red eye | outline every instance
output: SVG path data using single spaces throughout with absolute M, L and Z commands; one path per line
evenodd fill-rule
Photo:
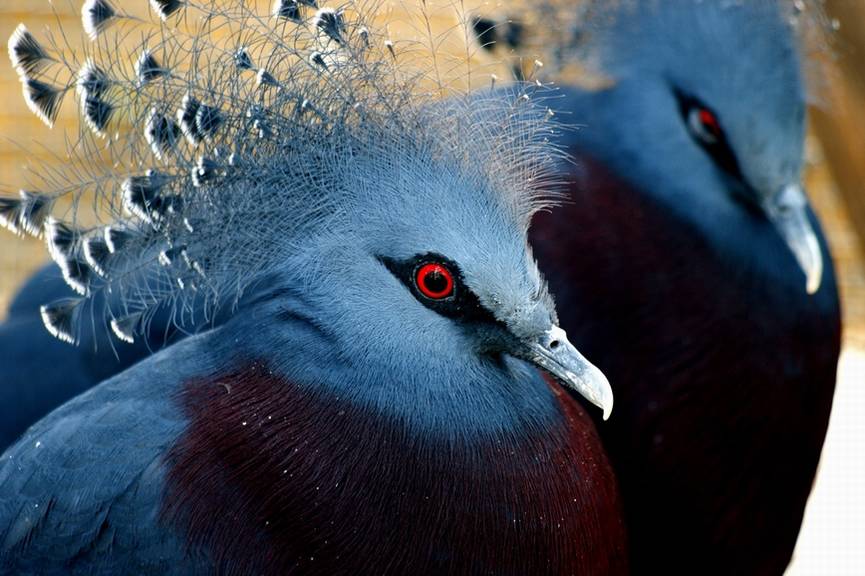
M 699 117 L 702 124 L 709 132 L 717 138 L 719 138 L 721 134 L 721 130 L 720 125 L 715 115 L 710 111 L 704 108 L 699 110 Z
M 454 282 L 452 273 L 443 265 L 435 263 L 426 263 L 416 271 L 415 282 L 418 289 L 425 297 L 435 300 L 439 300 L 447 298 L 453 294 L 454 288 Z
M 723 134 L 720 124 L 715 114 L 706 108 L 702 107 L 692 107 L 688 114 L 688 122 L 691 133 L 701 144 L 710 146 L 718 144 L 721 141 Z

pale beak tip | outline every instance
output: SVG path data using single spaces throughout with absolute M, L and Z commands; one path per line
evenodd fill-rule
M 607 421 L 611 414 L 613 408 L 614 400 L 612 390 L 607 382 L 603 399 L 601 401 L 601 407 L 603 411 L 603 421 Z
M 808 295 L 813 295 L 817 293 L 821 287 L 824 269 L 821 250 L 815 234 L 813 234 L 809 241 L 811 256 L 807 264 L 802 266 L 806 276 L 806 290 Z
M 812 295 L 816 294 L 819 290 L 821 286 L 822 282 L 822 269 L 821 273 L 817 273 L 807 274 L 806 289 L 808 295 Z
M 596 392 L 591 398 L 592 403 L 602 409 L 603 413 L 602 417 L 604 421 L 608 420 L 612 411 L 614 403 L 614 395 L 609 381 L 602 371 L 596 367 L 592 366 L 592 374 L 591 379 L 595 385 L 593 387 Z

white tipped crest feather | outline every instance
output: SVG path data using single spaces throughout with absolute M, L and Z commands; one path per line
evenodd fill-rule
M 80 238 L 81 234 L 71 226 L 51 216 L 45 223 L 45 239 L 49 255 L 60 265 L 64 262 L 77 251 L 77 244 Z
M 103 96 L 110 86 L 110 80 L 106 73 L 89 58 L 88 58 L 78 73 L 76 84 L 76 89 L 80 98 L 94 97 L 99 98 Z
M 53 205 L 52 199 L 37 193 L 21 190 L 19 193 L 21 200 L 21 208 L 19 218 L 19 225 L 21 230 L 34 237 L 41 237 L 46 220 L 49 216 Z
M 198 134 L 203 135 L 205 139 L 212 140 L 216 133 L 224 122 L 224 117 L 221 111 L 217 108 L 203 104 L 202 103 L 198 108 L 195 115 L 195 120 L 196 130 Z
M 20 236 L 21 232 L 19 225 L 21 206 L 21 200 L 17 198 L 0 197 L 0 224 L 9 231 Z
M 136 236 L 137 232 L 127 223 L 114 224 L 103 229 L 103 234 L 106 246 L 112 255 L 116 254 L 123 250 L 126 245 Z
M 110 326 L 112 331 L 118 339 L 129 344 L 134 343 L 136 334 L 143 320 L 143 313 L 142 312 L 131 314 L 118 318 L 113 318 L 110 322 Z
M 235 53 L 234 57 L 235 63 L 238 68 L 242 70 L 250 70 L 254 69 L 254 65 L 251 58 L 248 53 L 246 47 L 239 47 Z
M 145 124 L 145 137 L 154 155 L 158 160 L 164 160 L 166 154 L 176 146 L 179 137 L 182 133 L 180 126 L 169 117 L 160 113 L 158 109 L 154 107 L 151 110 Z
M 106 137 L 106 131 L 108 124 L 111 119 L 114 109 L 112 105 L 96 97 L 87 97 L 82 102 L 82 109 L 81 113 L 87 125 L 92 131 L 96 135 L 102 138 Z
M 86 299 L 84 298 L 65 298 L 40 307 L 40 315 L 47 330 L 52 336 L 70 344 L 75 344 L 77 340 L 75 331 L 77 323 L 78 316 L 80 316 L 81 308 Z
M 92 277 L 92 271 L 83 258 L 83 255 L 74 254 L 62 259 L 56 261 L 68 286 L 80 295 L 85 297 L 90 295 L 90 285 Z
M 202 135 L 198 132 L 198 128 L 196 122 L 196 117 L 201 104 L 198 100 L 188 93 L 184 97 L 176 113 L 177 121 L 180 126 L 183 133 L 190 145 L 197 146 L 203 139 Z
M 15 234 L 19 235 L 26 233 L 39 238 L 42 234 L 44 222 L 49 215 L 54 202 L 49 198 L 39 194 L 27 191 L 21 190 L 18 198 L 8 198 L 0 197 L 0 225 Z
M 83 245 L 83 252 L 86 262 L 95 273 L 102 277 L 107 277 L 108 264 L 112 253 L 107 244 L 105 237 L 99 229 L 84 238 Z
M 298 23 L 302 22 L 300 4 L 297 0 L 275 0 L 272 9 L 272 15 L 277 18 L 284 18 Z
M 111 23 L 117 14 L 112 4 L 107 0 L 87 0 L 83 3 L 81 13 L 83 27 L 90 39 L 95 41 L 98 37 Z
M 279 87 L 279 83 L 277 79 L 265 69 L 261 67 L 256 74 L 256 82 L 259 87 L 264 86 Z
M 20 76 L 24 77 L 40 70 L 49 63 L 56 61 L 38 42 L 22 22 L 10 37 L 8 44 L 8 50 L 10 61 Z
M 322 8 L 317 11 L 312 20 L 312 26 L 317 33 L 321 42 L 326 45 L 331 41 L 341 44 L 345 41 L 343 37 L 345 30 L 344 17 L 342 11 L 337 11 L 331 8 Z
M 152 52 L 149 48 L 144 48 L 140 54 L 136 62 L 135 69 L 139 87 L 141 87 L 167 74 L 167 70 L 161 66 Z
M 156 13 L 159 14 L 160 18 L 164 21 L 177 12 L 183 7 L 184 2 L 180 0 L 150 0 L 151 6 Z
M 26 104 L 35 115 L 46 124 L 49 128 L 53 128 L 65 91 L 48 83 L 34 78 L 22 77 L 22 89 Z

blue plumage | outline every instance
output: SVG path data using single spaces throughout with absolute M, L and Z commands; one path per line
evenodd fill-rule
M 637 572 L 778 573 L 788 563 L 818 458 L 831 403 L 840 332 L 837 291 L 828 252 L 819 225 L 799 193 L 806 96 L 796 35 L 808 22 L 784 3 L 736 4 L 683 0 L 659 6 L 651 2 L 629 4 L 621 11 L 597 4 L 586 12 L 584 56 L 604 79 L 587 89 L 566 88 L 552 102 L 559 116 L 587 126 L 551 137 L 579 158 L 576 169 L 568 165 L 569 200 L 563 209 L 541 214 L 532 241 L 562 309 L 562 325 L 617 384 L 617 416 L 600 429 L 624 491 L 632 568 Z M 278 464 L 261 457 L 260 447 L 298 434 L 289 424 L 278 434 L 249 432 L 249 426 L 283 410 L 265 391 L 276 387 L 296 410 L 287 422 L 335 422 L 336 435 L 347 412 L 363 425 L 345 427 L 357 438 L 376 437 L 390 426 L 352 412 L 358 405 L 459 448 L 466 438 L 497 438 L 521 454 L 510 433 L 529 438 L 564 414 L 546 387 L 534 377 L 505 384 L 499 372 L 521 374 L 522 362 L 450 364 L 472 346 L 496 346 L 495 330 L 481 329 L 465 340 L 464 327 L 433 306 L 416 311 L 414 301 L 396 298 L 418 254 L 440 253 L 460 265 L 465 282 L 504 319 L 525 313 L 524 304 L 504 280 L 515 270 L 532 273 L 519 247 L 505 242 L 510 224 L 481 198 L 459 197 L 460 212 L 447 197 L 423 192 L 418 199 L 379 207 L 363 204 L 355 251 L 342 252 L 340 236 L 310 261 L 308 251 L 283 263 L 286 269 L 326 271 L 325 275 L 268 275 L 255 282 L 228 326 L 170 349 L 116 379 L 139 387 L 161 359 L 204 358 L 203 347 L 217 359 L 189 375 L 210 385 L 174 381 L 171 394 L 186 400 L 169 405 L 185 425 L 168 433 L 165 490 L 198 513 L 233 495 L 240 514 L 249 514 L 254 500 L 272 497 L 261 470 Z M 262 535 L 244 528 L 233 545 L 220 536 L 227 529 L 169 510 L 175 526 L 196 527 L 204 564 L 226 568 Z M 188 468 L 241 466 L 250 461 L 252 486 L 203 481 Z M 429 450 L 446 454 L 452 470 L 467 454 L 421 443 L 399 444 L 404 453 Z M 460 235 L 432 246 L 428 231 L 479 229 L 469 243 Z M 171 547 L 175 533 L 148 524 L 142 547 L 156 534 L 169 540 L 164 552 L 197 564 Z M 461 186 L 447 176 L 425 171 L 422 180 L 443 191 Z M 259 365 L 282 339 L 297 354 Z M 301 462 L 298 483 L 315 492 L 318 475 Z M 327 440 L 313 433 L 294 450 L 321 450 Z M 548 469 L 539 492 L 555 491 L 562 479 Z M 487 232 L 501 249 L 494 255 L 477 250 Z M 370 291 L 390 299 L 386 316 L 368 298 Z M 297 544 L 299 527 L 285 524 L 278 534 Z M 605 531 L 602 548 L 624 537 L 614 526 Z M 342 351 L 325 369 L 316 361 L 334 348 Z M 497 105 L 480 97 L 477 109 L 496 113 Z M 601 518 L 617 518 L 607 494 Z M 357 278 L 389 279 L 381 285 L 357 285 Z M 278 498 L 280 505 L 304 518 L 306 511 Z M 288 560 L 264 555 L 265 568 Z M 27 452 L 33 431 L 13 450 Z M 225 400 L 240 386 L 252 395 Z M 400 341 L 387 340 L 399 318 Z M 420 210 L 426 227 L 409 226 Z M 730 53 L 730 45 L 748 46 L 747 54 Z M 280 318 L 279 331 L 269 333 L 270 318 Z M 579 566 L 592 573 L 605 571 L 597 564 Z M 381 462 L 392 463 L 393 454 L 375 453 Z M 369 470 L 345 454 L 356 470 Z M 472 391 L 455 383 L 471 379 Z M 472 511 L 485 508 L 467 498 Z M 337 293 L 341 306 L 327 305 Z M 371 532 L 387 542 L 387 532 Z M 480 466 L 481 451 L 470 459 Z

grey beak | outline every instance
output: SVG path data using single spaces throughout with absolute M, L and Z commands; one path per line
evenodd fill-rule
M 524 358 L 539 366 L 551 374 L 564 385 L 572 389 L 603 410 L 603 419 L 608 420 L 613 407 L 613 393 L 608 380 L 600 370 L 583 357 L 577 349 L 570 343 L 564 330 L 554 325 L 545 332 L 538 341 L 528 343 L 528 353 Z
M 823 271 L 823 259 L 818 240 L 815 232 L 808 218 L 808 204 L 806 196 L 800 184 L 789 184 L 762 205 L 767 216 L 784 239 L 806 277 L 806 289 L 808 294 L 815 294 L 819 289 L 822 281 Z

